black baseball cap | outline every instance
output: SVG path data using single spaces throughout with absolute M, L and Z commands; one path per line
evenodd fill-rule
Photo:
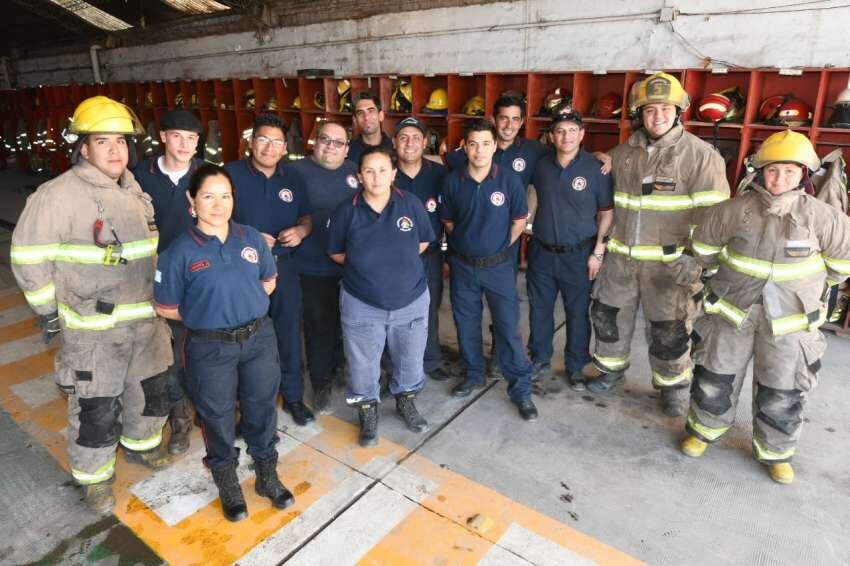
M 418 119 L 414 117 L 406 117 L 397 123 L 395 129 L 396 136 L 403 128 L 408 127 L 413 127 L 418 129 L 423 135 L 427 135 L 427 126 L 423 122 Z
M 576 110 L 568 106 L 557 110 L 552 116 L 550 127 L 562 121 L 569 121 L 574 123 L 583 128 L 583 122 L 581 114 Z
M 178 108 L 170 111 L 163 116 L 160 121 L 160 129 L 164 131 L 169 130 L 181 130 L 193 132 L 201 134 L 203 130 L 200 122 L 196 116 L 191 112 L 187 110 Z

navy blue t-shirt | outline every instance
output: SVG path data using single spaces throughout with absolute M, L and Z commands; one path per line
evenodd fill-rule
M 208 236 L 193 226 L 176 239 L 173 243 L 158 259 L 154 285 L 154 298 L 157 304 L 166 308 L 178 308 L 186 327 L 195 330 L 209 330 L 237 328 L 265 315 L 269 308 L 269 298 L 261 283 L 275 279 L 277 274 L 275 262 L 261 234 L 252 227 L 231 222 L 229 234 L 224 244 L 215 236 Z
M 431 222 L 435 237 L 430 247 L 438 247 L 443 234 L 443 225 L 440 218 L 439 192 L 444 178 L 448 171 L 444 166 L 423 158 L 421 168 L 415 178 L 410 178 L 399 167 L 395 180 L 395 184 L 399 189 L 413 194 L 421 200 Z
M 431 242 L 435 237 L 427 214 L 418 198 L 398 189 L 393 189 L 389 202 L 380 214 L 376 213 L 365 200 L 362 192 L 338 206 L 332 216 L 329 229 L 328 254 L 345 253 L 343 284 L 346 291 L 358 299 L 376 308 L 387 310 L 396 310 L 408 305 L 424 293 L 427 288 L 427 281 L 423 263 L 420 258 L 419 245 L 423 242 Z
M 347 160 L 338 168 L 332 171 L 324 168 L 308 157 L 295 162 L 289 168 L 296 172 L 302 181 L 313 209 L 313 228 L 311 234 L 303 240 L 297 252 L 294 256 L 299 273 L 313 276 L 328 277 L 342 275 L 342 268 L 328 257 L 327 252 L 328 233 L 327 226 L 330 215 L 340 203 L 353 197 L 360 189 L 355 165 Z
M 151 196 L 155 214 L 155 221 L 159 234 L 158 253 L 162 253 L 172 242 L 177 237 L 193 224 L 193 220 L 189 213 L 190 206 L 186 194 L 189 182 L 193 173 L 203 164 L 202 160 L 193 158 L 188 172 L 180 178 L 177 185 L 172 182 L 169 176 L 162 172 L 158 164 L 159 156 L 155 156 L 140 162 L 134 169 L 133 173 L 143 191 Z
M 585 150 L 581 148 L 577 155 L 566 167 L 562 168 L 554 154 L 544 156 L 538 163 L 533 179 L 538 201 L 533 227 L 534 237 L 547 244 L 554 245 L 573 246 L 597 234 L 597 212 L 613 208 L 613 189 L 610 175 L 605 175 L 600 172 L 601 163 Z
M 522 179 L 524 187 L 528 186 L 531 181 L 536 165 L 541 156 L 552 151 L 536 140 L 524 138 L 518 136 L 511 145 L 505 149 L 497 148 L 492 161 L 505 171 L 510 171 L 516 174 Z M 446 164 L 452 171 L 464 169 L 468 161 L 464 148 L 459 148 L 445 154 Z
M 490 171 L 481 184 L 470 177 L 466 169 L 451 172 L 445 177 L 441 193 L 441 217 L 444 222 L 454 222 L 454 228 L 448 239 L 453 250 L 467 257 L 482 258 L 499 254 L 509 246 L 512 221 L 528 217 L 526 189 L 518 175 L 503 172 L 503 168 L 493 164 Z
M 350 142 L 347 158 L 349 160 L 357 166 L 359 166 L 359 161 L 361 156 L 365 149 L 369 146 L 363 142 L 362 137 L 358 137 Z M 381 132 L 381 141 L 379 145 L 389 149 L 394 149 L 394 145 L 392 139 L 383 132 Z
M 236 195 L 233 221 L 251 226 L 261 232 L 269 234 L 276 238 L 282 230 L 295 226 L 300 218 L 308 216 L 312 213 L 312 207 L 300 176 L 291 171 L 291 166 L 278 165 L 273 176 L 269 178 L 255 167 L 250 157 L 224 165 L 233 180 Z M 272 249 L 273 254 L 279 256 L 290 255 L 295 249 L 291 247 L 284 247 L 278 241 Z

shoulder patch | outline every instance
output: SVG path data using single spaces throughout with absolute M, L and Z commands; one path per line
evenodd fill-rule
M 246 246 L 246 247 L 242 249 L 241 254 L 242 259 L 251 263 L 258 263 L 259 259 L 259 255 L 256 249 L 250 246 Z

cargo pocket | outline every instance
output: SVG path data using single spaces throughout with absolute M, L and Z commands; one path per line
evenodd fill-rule
M 140 383 L 143 390 L 145 405 L 141 416 L 158 417 L 168 416 L 170 405 L 168 394 L 168 372 L 163 372 L 143 380 Z
M 825 338 L 818 332 L 813 332 L 812 336 L 808 336 L 800 341 L 801 355 L 798 361 L 797 368 L 795 373 L 796 387 L 800 390 L 806 392 L 811 391 L 817 384 L 817 374 L 821 367 L 821 360 L 825 352 L 826 346 Z
M 83 397 L 93 381 L 94 373 L 94 354 L 95 346 L 91 344 L 70 344 L 66 343 L 56 357 L 54 378 L 58 388 L 64 396 L 68 396 L 77 394 Z

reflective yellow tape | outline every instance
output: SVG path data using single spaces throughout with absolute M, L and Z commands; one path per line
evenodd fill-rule
M 821 309 L 817 320 L 810 322 L 807 314 L 795 314 L 771 320 L 771 326 L 774 336 L 780 336 L 799 331 L 813 331 L 820 327 L 826 320 L 826 313 L 825 309 Z
M 85 472 L 72 468 L 71 469 L 72 476 L 76 482 L 82 485 L 87 485 L 105 482 L 111 478 L 114 474 L 114 469 L 116 460 L 116 456 L 113 454 L 111 458 L 99 469 L 92 473 Z
M 707 288 L 704 293 L 704 309 L 706 313 L 719 315 L 735 326 L 736 328 L 740 328 L 746 317 L 747 313 L 729 302 L 721 298 L 717 298 L 714 303 L 709 302 L 710 291 Z
M 75 244 L 47 244 L 49 245 L 25 246 L 12 246 L 10 254 L 12 263 L 19 265 L 33 265 L 50 261 L 84 264 L 101 264 L 105 262 L 106 256 L 106 249 L 95 245 Z M 129 242 L 122 244 L 121 257 L 129 261 L 152 257 L 157 253 L 158 236 L 148 239 Z
M 701 207 L 710 206 L 729 199 L 729 194 L 721 191 L 700 191 L 692 194 L 692 197 L 695 207 Z
M 840 274 L 850 276 L 850 260 L 839 259 L 826 256 L 822 256 L 828 268 Z
M 728 431 L 730 427 L 726 427 L 714 428 L 703 425 L 696 419 L 692 413 L 689 413 L 687 419 L 687 425 L 705 439 L 711 442 L 715 441 Z
M 51 282 L 43 287 L 33 291 L 23 291 L 25 297 L 29 304 L 33 306 L 38 306 L 51 303 L 55 300 L 55 285 Z
M 727 193 L 719 191 L 700 191 L 690 195 L 660 195 L 656 194 L 646 195 L 634 195 L 619 191 L 614 193 L 615 205 L 631 210 L 672 211 L 690 210 L 694 208 L 710 206 L 730 198 Z
M 64 303 L 58 303 L 58 311 L 67 328 L 79 330 L 104 330 L 112 328 L 118 323 L 141 319 L 155 318 L 154 306 L 150 301 L 131 304 L 120 304 L 115 306 L 111 314 L 82 315 L 74 311 Z
M 628 358 L 624 357 L 605 357 L 597 355 L 594 355 L 594 359 L 601 365 L 600 369 L 604 368 L 610 371 L 619 371 L 625 369 L 628 365 Z
M 697 240 L 692 240 L 692 248 L 695 253 L 705 256 L 710 255 L 714 255 L 720 253 L 722 246 L 713 246 Z
M 752 444 L 757 460 L 775 461 L 780 460 L 786 460 L 792 457 L 795 452 L 795 447 L 781 452 L 776 452 L 769 449 L 758 439 L 754 437 Z
M 788 281 L 803 278 L 825 272 L 826 268 L 823 258 L 819 255 L 814 255 L 800 262 L 790 263 L 775 263 L 746 256 L 738 253 L 726 246 L 720 252 L 719 260 L 735 271 L 760 279 L 779 281 Z
M 684 251 L 684 246 L 677 246 L 675 252 L 666 254 L 662 246 L 652 245 L 641 245 L 629 246 L 611 237 L 606 246 L 607 250 L 617 254 L 624 255 L 632 259 L 644 261 L 660 261 L 665 263 L 669 263 L 674 261 L 680 257 Z
M 660 387 L 670 387 L 681 383 L 691 378 L 693 369 L 689 368 L 676 376 L 666 376 L 653 370 L 652 373 L 653 383 Z
M 145 451 L 153 449 L 160 445 L 162 438 L 162 429 L 159 429 L 159 431 L 145 439 L 138 440 L 129 438 L 122 435 L 120 438 L 121 445 L 128 449 L 135 451 Z

